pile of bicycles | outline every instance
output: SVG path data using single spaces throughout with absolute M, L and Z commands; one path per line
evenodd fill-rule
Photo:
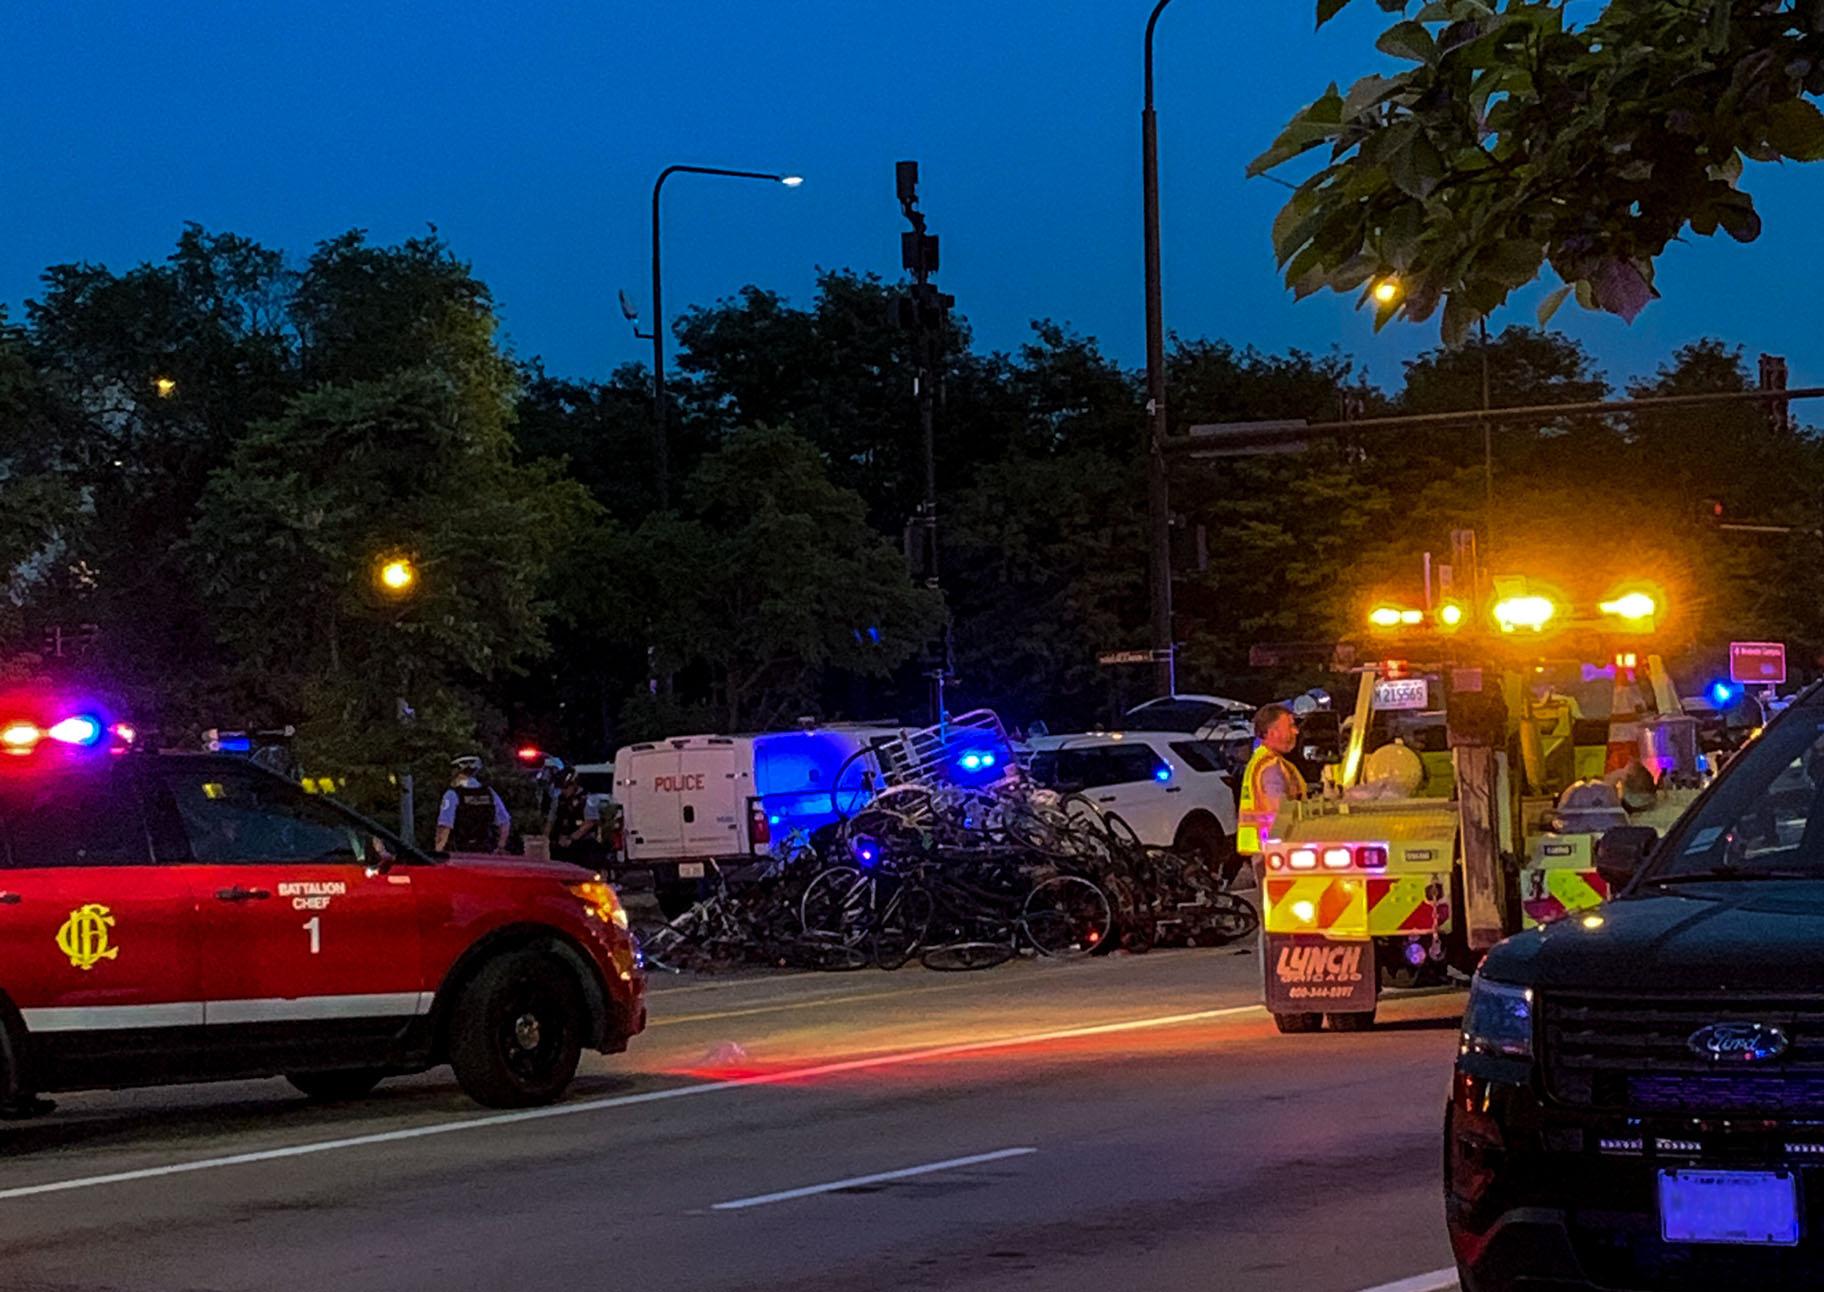
M 1258 927 L 1258 914 L 1199 857 L 1143 844 L 1124 820 L 1079 795 L 1056 795 L 1012 775 L 988 785 L 907 782 L 858 795 L 814 841 L 799 839 L 740 884 L 715 872 L 705 898 L 671 923 L 640 930 L 646 963 L 661 969 L 714 969 L 745 963 L 831 969 L 898 968 L 915 959 L 932 970 L 980 970 L 1026 955 L 1066 960 L 1119 948 L 1133 953 L 1164 945 L 1221 945 L 1251 936 Z

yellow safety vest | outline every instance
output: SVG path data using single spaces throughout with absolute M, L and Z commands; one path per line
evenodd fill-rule
M 1244 773 L 1238 809 L 1237 850 L 1244 857 L 1262 852 L 1262 841 L 1270 836 L 1276 811 L 1259 808 L 1264 801 L 1264 775 L 1268 768 L 1277 765 L 1281 770 L 1287 786 L 1286 797 L 1303 800 L 1307 792 L 1307 784 L 1302 775 L 1292 762 L 1262 743 L 1256 746 Z

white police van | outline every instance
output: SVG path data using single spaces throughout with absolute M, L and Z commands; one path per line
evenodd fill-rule
M 901 728 L 885 724 L 833 724 L 751 735 L 689 735 L 625 746 L 614 755 L 613 795 L 622 810 L 622 858 L 625 864 L 652 868 L 662 907 L 681 910 L 712 863 L 755 859 L 795 834 L 807 835 L 855 810 L 869 795 L 876 769 L 871 750 L 901 735 Z

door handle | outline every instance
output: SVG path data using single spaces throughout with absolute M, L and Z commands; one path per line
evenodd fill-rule
M 1182 786 L 1171 786 L 1164 791 L 1168 794 L 1174 794 L 1182 792 Z
M 1110 803 L 1117 801 L 1117 796 L 1110 795 L 1108 796 L 1098 796 L 1097 802 Z
M 216 896 L 218 900 L 236 902 L 251 900 L 263 900 L 272 896 L 268 890 L 260 889 L 249 889 L 237 885 L 232 887 L 218 890 Z
M 8 891 L 6 892 L 0 892 L 0 904 L 9 905 L 18 905 L 22 900 L 20 894 Z

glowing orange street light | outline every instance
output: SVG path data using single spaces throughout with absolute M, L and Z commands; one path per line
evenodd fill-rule
M 381 564 L 375 578 L 382 589 L 391 594 L 402 595 L 411 589 L 417 581 L 417 573 L 414 565 L 409 559 L 402 557 L 394 557 Z

